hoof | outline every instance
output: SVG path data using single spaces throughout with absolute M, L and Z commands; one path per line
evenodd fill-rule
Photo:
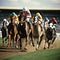
M 27 48 L 24 48 L 24 50 L 27 50 Z
M 45 46 L 44 49 L 46 49 Z
M 15 48 L 18 48 L 18 46 L 15 46 Z
M 35 46 L 33 43 L 33 48 Z
M 36 52 L 38 49 L 39 48 L 36 48 Z

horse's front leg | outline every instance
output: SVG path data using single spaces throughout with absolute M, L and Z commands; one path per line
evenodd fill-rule
M 11 35 L 9 33 L 8 37 L 7 46 L 11 46 Z
M 37 43 L 37 48 L 36 49 L 38 50 L 42 40 L 43 39 L 39 36 Z
M 14 45 L 17 49 L 18 48 L 17 45 L 17 34 L 15 34 L 14 37 Z
M 26 35 L 26 42 L 25 46 L 27 46 L 29 38 L 28 32 Z
M 29 39 L 29 33 L 28 26 L 27 22 L 25 22 L 25 26 L 26 34 L 26 44 L 25 44 L 27 47 L 27 43 Z
M 46 45 L 48 42 L 48 40 L 45 34 L 45 40 L 44 45 L 44 49 L 46 49 Z
M 39 36 L 37 43 L 37 49 L 39 49 L 39 47 L 42 41 L 43 35 L 43 31 L 41 31 L 41 28 L 39 24 L 38 27 L 38 38 Z
M 32 24 L 32 45 L 35 46 L 34 43 L 34 26 Z
M 34 48 L 34 37 L 32 31 L 31 33 L 31 37 L 30 35 L 31 39 L 31 43 L 33 46 Z

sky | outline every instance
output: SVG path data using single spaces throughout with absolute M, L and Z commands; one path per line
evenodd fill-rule
M 60 9 L 60 0 L 0 0 L 0 8 L 6 8 L 6 7 L 10 8 L 8 7 L 13 8 L 19 9 L 25 7 L 33 9 L 49 9 L 47 8 L 51 9 L 55 9 L 53 8 Z

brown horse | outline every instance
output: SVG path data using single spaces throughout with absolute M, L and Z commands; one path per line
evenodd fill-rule
M 24 23 L 26 24 L 26 29 L 27 41 L 30 42 L 30 38 L 31 38 L 31 42 L 34 47 L 34 43 L 33 32 L 33 26 L 31 22 L 30 27 L 28 22 Z
M 38 50 L 43 38 L 44 32 L 42 29 L 45 29 L 41 27 L 41 23 L 40 25 L 38 19 L 35 24 L 35 17 L 33 15 L 32 20 L 33 25 L 32 28 L 32 34 L 33 38 L 35 37 L 33 36 L 34 34 L 37 35 L 33 32 L 36 32 L 38 37 L 37 41 L 36 50 Z
M 15 45 L 16 47 L 17 43 L 17 39 L 18 35 L 16 34 L 18 34 L 17 25 L 15 22 L 15 16 L 11 16 L 11 22 L 8 27 L 8 45 L 11 46 L 11 42 L 13 39 L 13 45 Z
M 25 37 L 26 39 L 25 41 L 26 43 L 25 43 L 25 48 L 27 48 L 27 45 L 29 43 L 29 40 L 30 40 L 30 34 L 31 34 L 32 30 L 28 22 L 27 23 L 24 16 L 22 17 L 19 16 L 19 24 L 18 24 L 18 30 L 20 35 L 21 35 L 21 38 L 20 39 L 21 40 L 21 38 Z M 34 46 L 33 39 L 31 38 L 32 44 Z M 20 46 L 22 46 L 22 42 Z M 20 29 L 19 29 L 20 28 Z M 32 37 L 32 36 L 31 36 Z
M 44 35 L 44 31 L 40 30 L 42 29 L 40 25 L 41 24 L 37 24 L 37 28 L 38 36 L 37 45 L 36 50 L 38 50 L 41 43 Z

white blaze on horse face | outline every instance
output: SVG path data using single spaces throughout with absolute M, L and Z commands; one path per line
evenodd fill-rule
M 51 23 L 49 24 L 52 29 L 53 27 L 53 23 Z

